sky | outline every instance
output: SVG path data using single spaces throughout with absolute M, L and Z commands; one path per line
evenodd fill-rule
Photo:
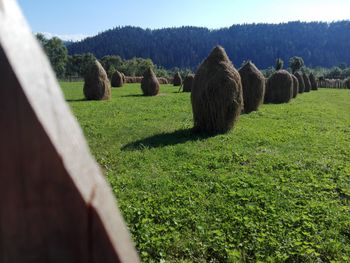
M 177 27 L 187 25 L 205 27 L 213 29 L 228 27 L 234 24 L 253 23 L 276 23 L 292 21 L 327 21 L 350 20 L 350 0 L 170 0 L 50 0 L 18 0 L 23 12 L 32 28 L 33 32 L 45 33 L 48 37 L 58 36 L 64 40 L 79 40 L 85 37 L 93 35 L 115 27 L 128 25 L 154 29 L 169 27 Z

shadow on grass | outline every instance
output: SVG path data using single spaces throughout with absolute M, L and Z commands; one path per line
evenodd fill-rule
M 143 94 L 131 94 L 127 95 L 123 95 L 119 97 L 148 97 L 143 95 Z
M 198 134 L 193 132 L 192 129 L 182 129 L 173 132 L 154 135 L 128 144 L 121 148 L 122 151 L 127 151 L 138 150 L 146 148 L 156 148 L 174 145 L 185 143 L 189 141 L 196 141 L 205 139 L 214 136 L 207 134 Z
M 66 102 L 79 102 L 88 101 L 84 98 L 79 98 L 81 99 L 67 99 Z

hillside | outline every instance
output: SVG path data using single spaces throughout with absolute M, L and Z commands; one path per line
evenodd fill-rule
M 171 28 L 152 30 L 135 27 L 117 27 L 68 46 L 69 53 L 74 54 L 90 52 L 100 58 L 106 55 L 118 55 L 125 59 L 136 57 L 151 58 L 153 62 L 166 68 L 178 67 L 183 68 L 196 68 L 209 52 L 215 44 L 223 45 L 234 63 L 239 67 L 244 60 L 250 59 L 261 68 L 266 68 L 273 65 L 276 58 L 280 57 L 287 63 L 289 58 L 296 55 L 303 57 L 307 66 L 313 67 L 318 66 L 329 67 L 343 63 L 350 64 L 350 20 L 330 23 L 318 22 L 307 23 L 301 22 L 292 22 L 281 24 L 254 24 L 234 25 L 230 27 L 216 30 L 210 30 L 206 28 L 191 27 Z

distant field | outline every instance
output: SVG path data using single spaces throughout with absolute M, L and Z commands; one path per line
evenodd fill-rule
M 138 250 L 144 262 L 242 262 L 350 262 L 350 90 L 339 90 L 325 89 L 300 95 L 289 104 L 275 105 L 263 105 L 259 111 L 248 115 L 242 115 L 235 129 L 227 134 L 208 138 L 191 135 L 192 120 L 190 94 L 177 93 L 178 88 L 166 85 L 161 87 L 161 94 L 156 97 L 142 97 L 139 84 L 131 84 L 119 89 L 113 89 L 112 101 L 92 102 L 83 101 L 82 82 L 74 83 L 61 83 L 65 95 L 86 136 L 93 154 L 103 169 L 113 189 L 120 208 L 129 227 Z

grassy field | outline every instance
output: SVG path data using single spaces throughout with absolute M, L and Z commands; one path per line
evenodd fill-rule
M 111 101 L 96 101 L 88 102 L 83 100 L 82 83 L 61 83 L 65 95 L 86 136 L 93 154 L 103 169 L 111 185 L 140 254 L 144 262 L 350 262 L 350 90 L 338 90 L 324 89 L 300 95 L 289 104 L 275 105 L 263 105 L 259 111 L 248 115 L 242 115 L 235 129 L 228 134 L 211 137 L 201 137 L 191 134 L 192 118 L 189 94 L 177 93 L 177 88 L 165 85 L 161 87 L 161 94 L 156 97 L 142 97 L 139 84 L 131 84 L 119 89 L 113 89 Z

